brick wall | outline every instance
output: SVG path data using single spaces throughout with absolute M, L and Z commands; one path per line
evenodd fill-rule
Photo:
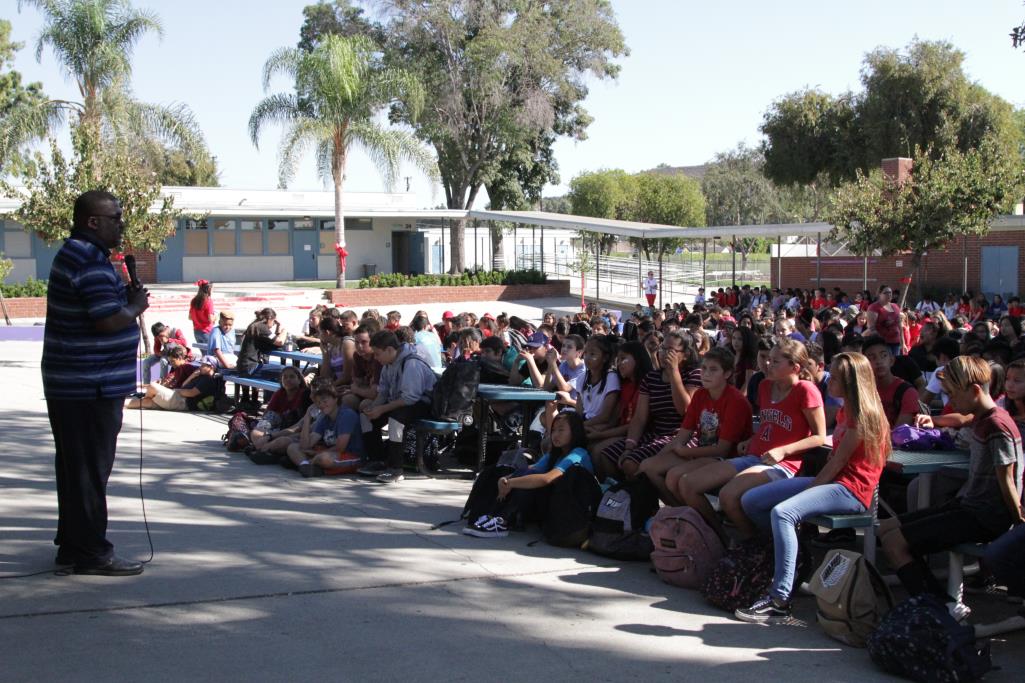
M 142 251 L 126 250 L 126 253 L 134 254 L 136 258 L 136 266 L 138 275 L 141 282 L 145 284 L 157 283 L 156 270 L 156 254 L 148 251 Z
M 46 297 L 5 298 L 4 299 L 4 305 L 8 314 L 12 319 L 23 318 L 45 318 L 46 312 Z
M 994 232 L 980 238 L 969 237 L 956 240 L 945 248 L 932 251 L 923 258 L 919 272 L 916 276 L 916 284 L 935 294 L 941 291 L 962 292 L 964 273 L 964 256 L 968 256 L 967 285 L 970 290 L 979 291 L 981 286 L 981 248 L 985 246 L 1018 246 L 1018 293 L 1025 292 L 1025 235 L 1020 232 Z M 821 285 L 829 289 L 838 286 L 850 293 L 861 290 L 863 279 L 863 259 L 849 256 L 821 258 Z M 873 293 L 881 283 L 900 288 L 899 280 L 910 273 L 911 258 L 908 254 L 889 257 L 869 257 L 867 287 Z M 782 261 L 782 288 L 807 288 L 816 286 L 816 259 L 812 257 L 784 257 Z M 777 283 L 777 259 L 771 259 L 771 282 L 774 287 Z
M 330 300 L 336 306 L 360 307 L 412 304 L 442 303 L 476 301 L 502 301 L 560 297 L 568 297 L 570 281 L 566 280 L 554 280 L 542 285 L 507 285 L 408 287 L 329 290 Z

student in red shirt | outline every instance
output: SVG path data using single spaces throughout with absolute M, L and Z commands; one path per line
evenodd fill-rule
M 720 487 L 719 500 L 721 508 L 744 536 L 750 536 L 754 530 L 740 504 L 741 496 L 750 488 L 781 479 L 793 477 L 800 469 L 804 451 L 825 444 L 826 431 L 822 395 L 810 379 L 807 369 L 808 360 L 805 344 L 791 339 L 782 339 L 771 351 L 767 378 L 759 387 L 760 423 L 752 439 L 737 448 L 746 455 L 722 461 L 715 461 L 682 473 L 677 483 L 676 498 L 699 512 L 725 542 L 726 537 L 718 518 L 704 494 Z
M 639 469 L 655 486 L 663 500 L 670 505 L 681 505 L 672 492 L 684 470 L 676 472 L 677 467 L 686 463 L 691 469 L 736 455 L 738 444 L 749 439 L 752 432 L 752 409 L 745 396 L 733 385 L 731 378 L 735 363 L 733 353 L 725 347 L 715 347 L 704 356 L 701 367 L 701 387 L 694 393 L 676 437 L 657 455 L 642 462 Z
M 870 363 L 874 373 L 876 386 L 883 409 L 891 428 L 906 424 L 914 424 L 916 416 L 919 412 L 919 396 L 915 387 L 895 376 L 892 371 L 896 359 L 892 353 L 889 345 L 881 337 L 873 335 L 863 339 L 862 352 Z
M 812 300 L 811 307 L 815 312 L 819 311 L 830 306 L 830 302 L 826 299 L 826 291 L 822 288 L 815 290 L 815 296 Z
M 876 334 L 880 336 L 889 344 L 894 355 L 900 354 L 904 345 L 900 318 L 901 314 L 899 306 L 892 302 L 893 290 L 889 287 L 884 285 L 880 287 L 878 299 L 868 307 L 869 325 L 869 334 Z
M 776 566 L 768 594 L 748 608 L 737 609 L 735 616 L 742 621 L 761 623 L 778 623 L 791 617 L 790 600 L 794 588 L 798 551 L 797 529 L 803 520 L 821 514 L 860 514 L 868 509 L 890 450 L 889 427 L 876 391 L 872 368 L 865 357 L 857 353 L 839 353 L 832 361 L 828 391 L 831 396 L 844 401 L 833 437 L 833 447 L 828 461 L 816 477 L 797 477 L 777 481 L 748 490 L 742 497 L 742 505 L 747 516 L 763 529 L 772 529 Z
M 213 284 L 203 278 L 196 283 L 198 289 L 197 293 L 190 303 L 189 317 L 193 324 L 195 341 L 205 347 L 209 342 L 209 336 L 213 329 L 215 320 L 213 303 L 211 297 Z
M 1014 318 L 1018 318 L 1019 319 L 1025 316 L 1025 308 L 1021 304 L 1020 298 L 1017 296 L 1012 296 L 1008 302 L 1008 315 Z

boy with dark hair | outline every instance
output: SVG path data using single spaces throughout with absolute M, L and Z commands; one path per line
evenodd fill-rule
M 937 395 L 941 400 L 942 405 L 946 406 L 949 399 L 943 390 L 940 376 L 944 367 L 955 358 L 961 356 L 960 346 L 957 340 L 948 335 L 936 340 L 933 346 L 933 352 L 936 358 L 937 368 L 928 383 L 925 390 L 922 394 L 921 399 L 926 406 L 930 406 Z
M 891 345 L 878 335 L 873 335 L 863 339 L 862 352 L 870 362 L 875 376 L 877 391 L 891 429 L 899 425 L 914 424 L 915 416 L 919 413 L 918 392 L 911 384 L 895 376 L 892 371 L 895 360 Z
M 951 360 L 944 369 L 942 384 L 955 411 L 973 416 L 968 480 L 959 496 L 945 504 L 885 520 L 879 527 L 883 549 L 905 588 L 913 595 L 930 592 L 949 598 L 922 558 L 927 554 L 940 552 L 962 543 L 991 542 L 1010 528 L 1025 522 L 1020 505 L 1023 461 L 1021 436 L 1013 420 L 1004 409 L 997 406 L 989 394 L 991 371 L 988 363 L 980 359 L 962 356 Z
M 806 345 L 809 362 L 806 366 L 822 396 L 827 430 L 832 430 L 836 423 L 836 414 L 843 405 L 842 400 L 831 396 L 828 391 L 828 385 L 831 377 L 829 371 L 825 369 L 824 351 L 821 345 L 813 342 Z

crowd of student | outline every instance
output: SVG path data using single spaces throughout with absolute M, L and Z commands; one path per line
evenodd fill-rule
M 932 493 L 935 506 L 884 520 L 880 529 L 883 551 L 908 592 L 946 594 L 923 558 L 964 542 L 990 542 L 985 565 L 1014 595 L 1025 595 L 1025 537 L 1021 504 L 1023 459 L 1020 428 L 1025 425 L 1025 356 L 1020 301 L 949 296 L 943 304 L 924 298 L 913 307 L 898 306 L 899 294 L 888 287 L 850 297 L 839 290 L 792 291 L 743 286 L 699 295 L 693 307 L 637 308 L 625 319 L 592 305 L 572 317 L 546 313 L 539 325 L 513 316 L 446 312 L 436 325 L 420 310 L 406 326 L 398 313 L 356 312 L 320 307 L 312 311 L 300 335 L 288 336 L 271 309 L 260 310 L 246 329 L 238 356 L 224 340 L 233 328 L 233 315 L 222 311 L 199 373 L 209 365 L 258 375 L 270 349 L 290 343 L 323 355 L 310 389 L 300 373 L 289 368 L 252 435 L 254 463 L 281 463 L 310 476 L 359 473 L 389 484 L 403 480 L 403 429 L 430 415 L 431 393 L 440 369 L 451 363 L 478 363 L 481 382 L 546 388 L 558 396 L 535 416 L 522 416 L 524 432 L 536 432 L 540 443 L 534 464 L 496 480 L 492 504 L 469 520 L 464 533 L 480 537 L 507 535 L 511 524 L 543 515 L 545 491 L 571 468 L 580 467 L 605 481 L 647 477 L 667 506 L 692 506 L 725 543 L 772 535 L 777 569 L 768 595 L 735 613 L 739 619 L 771 623 L 787 619 L 794 590 L 800 522 L 820 514 L 863 513 L 869 509 L 891 450 L 890 430 L 900 425 L 958 430 L 971 455 L 967 479 Z M 806 454 L 827 443 L 832 433 L 831 455 L 818 472 L 803 467 Z M 178 381 L 183 399 L 187 400 L 192 374 Z M 717 492 L 721 518 L 705 494 Z M 141 401 L 168 402 L 159 390 Z

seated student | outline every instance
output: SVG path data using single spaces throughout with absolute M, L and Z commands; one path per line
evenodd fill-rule
M 616 344 L 614 339 L 605 335 L 592 335 L 583 346 L 583 365 L 585 373 L 580 385 L 580 399 L 574 407 L 584 420 L 585 431 L 598 425 L 606 425 L 616 420 L 616 408 L 621 386 L 619 376 L 615 370 L 616 352 Z
M 434 372 L 424 360 L 417 355 L 412 345 L 400 343 L 394 332 L 383 330 L 371 337 L 371 346 L 374 357 L 382 366 L 377 397 L 361 402 L 360 411 L 370 422 L 371 430 L 365 431 L 368 454 L 372 461 L 359 472 L 367 476 L 376 476 L 380 483 L 395 483 L 404 480 L 402 465 L 402 440 L 397 433 L 417 420 L 429 417 L 431 408 L 431 392 L 437 379 Z M 389 447 L 386 452 L 380 445 L 380 431 L 390 420 L 393 424 L 389 427 Z
M 598 465 L 603 476 L 610 476 L 631 478 L 636 475 L 643 460 L 657 454 L 674 438 L 693 395 L 701 385 L 700 361 L 691 335 L 686 332 L 676 331 L 666 334 L 657 354 L 658 365 L 641 381 L 637 406 L 634 419 L 630 425 L 625 439 L 617 440 L 602 452 Z
M 394 332 L 401 326 L 401 313 L 395 309 L 386 314 L 386 322 L 383 329 Z
M 884 465 L 890 451 L 889 426 L 880 401 L 872 369 L 866 358 L 860 354 L 840 353 L 833 359 L 827 390 L 844 404 L 838 415 L 831 454 L 823 469 L 814 477 L 798 477 L 776 481 L 750 489 L 740 498 L 745 514 L 761 529 L 771 529 L 775 556 L 774 577 L 768 593 L 749 607 L 738 609 L 734 615 L 744 622 L 776 623 L 790 618 L 790 599 L 793 594 L 798 554 L 798 527 L 804 519 L 823 514 L 861 514 L 869 508 Z
M 823 398 L 823 402 L 827 431 L 831 431 L 836 424 L 836 414 L 842 406 L 842 397 L 833 397 L 828 394 L 828 389 L 830 378 L 830 372 L 825 369 L 824 354 L 823 347 L 817 343 L 809 343 L 807 347 L 808 361 L 807 369 Z
M 720 487 L 719 500 L 721 509 L 736 526 L 741 536 L 750 536 L 753 529 L 740 504 L 741 497 L 747 490 L 770 482 L 793 477 L 801 468 L 804 451 L 824 444 L 826 433 L 822 397 L 807 371 L 807 354 L 803 343 L 784 338 L 770 352 L 769 373 L 759 388 L 760 422 L 754 436 L 746 443 L 738 446 L 738 451 L 746 455 L 725 460 L 681 465 L 675 493 L 676 499 L 696 509 L 724 541 L 728 540 L 720 522 L 705 494 Z
M 339 317 L 329 316 L 322 319 L 319 330 L 321 340 L 322 358 L 319 368 L 319 378 L 331 381 L 338 391 L 351 383 L 352 359 L 355 352 L 355 346 L 352 335 L 357 325 L 357 319 L 354 311 L 344 311 Z M 372 318 L 363 319 L 375 321 L 369 324 L 378 325 L 377 321 Z
M 319 353 L 321 340 L 319 336 L 319 328 L 325 309 L 324 305 L 319 305 L 310 311 L 307 319 L 303 324 L 302 330 L 300 335 L 294 337 L 295 346 L 299 349 L 311 353 Z
M 245 331 L 239 353 L 236 367 L 239 375 L 245 377 L 250 377 L 258 374 L 261 367 L 268 362 L 267 352 L 283 346 L 287 337 L 287 331 L 276 318 L 276 312 L 270 308 L 265 308 L 256 312 L 256 316 L 253 322 L 249 324 Z
M 546 355 L 547 369 L 544 380 L 544 388 L 557 394 L 557 400 L 546 402 L 542 421 L 547 428 L 558 409 L 562 408 L 577 409 L 580 401 L 580 390 L 586 371 L 582 357 L 584 349 L 583 339 L 576 335 L 566 335 L 561 343 L 561 350 L 556 350 L 554 336 Z
M 772 339 L 767 336 L 758 340 L 756 370 L 748 382 L 747 387 L 746 398 L 751 405 L 754 415 L 759 412 L 758 400 L 759 386 L 765 378 L 767 374 L 771 350 L 774 344 Z
M 330 386 L 322 386 L 315 391 L 313 398 L 321 414 L 307 434 L 287 447 L 287 457 L 304 477 L 328 476 L 353 473 L 365 457 L 359 415 L 351 409 L 340 406 L 335 390 Z
M 166 376 L 171 367 L 167 359 L 167 353 L 173 346 L 179 346 L 185 350 L 185 357 L 188 362 L 194 357 L 182 330 L 170 327 L 159 322 L 151 325 L 151 331 L 153 335 L 153 354 L 144 360 L 142 366 L 142 376 L 144 385 L 151 381 L 152 366 L 160 363 L 160 380 Z
M 998 584 L 1006 586 L 1009 598 L 1020 599 L 1025 597 L 1025 542 L 1025 524 L 1018 524 L 987 545 L 982 561 L 983 567 L 992 574 Z
M 494 335 L 483 340 L 480 345 L 480 354 L 479 361 L 481 369 L 480 382 L 486 384 L 507 384 L 509 373 L 502 360 L 505 354 L 505 345 L 500 335 Z
M 469 521 L 462 533 L 476 537 L 503 537 L 508 535 L 509 525 L 515 517 L 525 522 L 542 522 L 547 509 L 547 500 L 553 484 L 573 467 L 581 467 L 591 474 L 594 470 L 591 459 L 585 447 L 585 436 L 582 417 L 574 411 L 563 411 L 556 415 L 550 428 L 551 450 L 543 455 L 541 459 L 521 473 L 514 473 L 498 479 L 494 502 L 487 511 Z
M 454 353 L 451 360 L 454 362 L 475 362 L 479 359 L 480 345 L 482 338 L 480 331 L 476 328 L 472 327 L 463 327 L 456 335 L 456 345 Z M 424 358 L 430 365 L 430 359 Z M 425 355 L 420 353 L 421 357 Z
M 914 424 L 919 411 L 918 396 L 917 390 L 907 382 L 894 376 L 892 370 L 895 357 L 891 349 L 891 345 L 878 335 L 863 338 L 862 352 L 872 366 L 880 399 L 891 429 L 901 425 Z
M 355 349 L 352 360 L 351 384 L 342 388 L 341 398 L 343 406 L 357 411 L 363 400 L 372 400 L 376 398 L 381 371 L 381 366 L 374 357 L 370 341 L 373 334 L 380 330 L 377 323 L 364 321 L 354 330 L 353 337 Z
M 676 437 L 657 455 L 642 462 L 639 469 L 655 486 L 661 497 L 667 504 L 677 506 L 681 504 L 672 493 L 680 475 L 673 470 L 686 460 L 693 463 L 703 460 L 707 463 L 735 456 L 737 445 L 752 436 L 752 410 L 744 395 L 733 385 L 734 359 L 733 353 L 724 347 L 718 347 L 709 351 L 702 360 L 701 371 L 702 387 L 695 392 Z M 696 443 L 692 444 L 692 437 L 696 437 Z
M 934 400 L 939 399 L 941 405 L 946 406 L 949 399 L 942 389 L 941 375 L 944 367 L 952 360 L 961 355 L 960 346 L 957 340 L 949 336 L 946 336 L 936 340 L 933 347 L 933 351 L 936 357 L 937 368 L 928 381 L 925 391 L 921 394 L 921 401 L 927 406 L 932 406 Z
M 432 368 L 444 368 L 442 345 L 437 333 L 431 326 L 427 316 L 415 316 L 410 325 L 414 333 L 414 342 L 418 350 Z
M 960 495 L 950 502 L 885 520 L 880 525 L 882 547 L 904 586 L 913 595 L 930 592 L 948 599 L 952 599 L 930 571 L 922 556 L 946 550 L 961 543 L 980 543 L 994 540 L 1013 526 L 1024 522 L 1021 505 L 1023 457 L 1020 431 L 1006 411 L 997 406 L 988 393 L 988 384 L 991 378 L 989 365 L 980 359 L 959 356 L 946 365 L 942 383 L 952 406 L 958 412 L 973 415 L 969 477 Z
M 547 370 L 547 353 L 550 337 L 539 329 L 531 335 L 523 344 L 523 349 L 518 352 L 516 360 L 510 369 L 508 376 L 508 384 L 515 386 L 532 386 L 538 388 L 542 387 L 544 382 L 544 375 Z
M 220 384 L 216 378 L 216 360 L 210 356 L 204 356 L 198 369 L 188 364 L 184 358 L 184 350 L 179 347 L 171 349 L 169 356 L 175 371 L 164 380 L 174 378 L 173 387 L 168 385 L 172 382 L 156 382 L 148 384 L 143 398 L 137 399 L 130 399 L 124 407 L 133 409 L 160 409 L 170 411 L 194 411 L 200 409 L 199 403 L 207 397 L 216 395 Z
M 250 432 L 250 441 L 254 448 L 263 449 L 274 437 L 274 433 L 290 427 L 301 420 L 311 403 L 310 391 L 302 375 L 296 367 L 286 366 L 280 376 L 280 388 L 274 392 L 260 420 Z
M 605 448 L 626 435 L 635 415 L 638 399 L 640 382 L 652 369 L 650 354 L 639 341 L 630 341 L 619 346 L 615 366 L 620 385 L 615 414 L 610 422 L 604 423 L 584 420 L 588 441 L 588 450 L 595 453 L 601 453 Z
M 234 315 L 231 311 L 221 311 L 219 315 L 218 324 L 212 331 L 207 350 L 207 355 L 213 356 L 217 361 L 219 369 L 235 369 L 238 359 L 235 346 Z

